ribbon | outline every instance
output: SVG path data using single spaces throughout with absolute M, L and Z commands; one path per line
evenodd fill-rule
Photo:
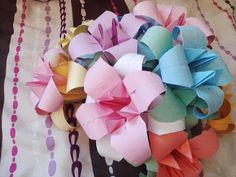
M 215 133 L 213 129 L 206 130 L 200 135 L 188 140 L 187 133 L 183 132 L 183 131 L 165 135 L 161 136 L 156 135 L 150 132 L 149 135 L 152 154 L 153 158 L 156 160 L 159 165 L 159 168 L 157 174 L 158 177 L 198 177 L 203 169 L 202 165 L 199 159 L 206 159 L 212 157 L 217 151 L 219 146 L 219 142 L 217 134 Z
M 139 3 L 135 6 L 133 10 L 133 14 L 140 17 L 141 16 L 146 18 L 150 18 L 155 21 L 157 22 L 167 29 L 172 32 L 175 26 L 195 26 L 199 28 L 204 32 L 205 36 L 207 36 L 208 44 L 212 43 L 215 37 L 214 36 L 205 24 L 196 18 L 192 17 L 187 18 L 186 16 L 187 14 L 186 10 L 184 7 L 171 5 L 166 5 L 156 4 L 152 1 L 144 1 Z

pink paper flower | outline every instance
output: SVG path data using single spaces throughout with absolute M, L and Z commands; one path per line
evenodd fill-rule
M 107 156 L 117 160 L 125 159 L 132 164 L 136 165 L 140 165 L 143 163 L 150 157 L 151 153 L 147 136 L 147 128 L 142 116 L 142 113 L 147 112 L 151 104 L 159 95 L 165 91 L 164 86 L 159 76 L 151 72 L 146 71 L 142 71 L 138 69 L 126 71 L 125 72 L 121 70 L 115 64 L 114 68 L 110 66 L 101 59 L 99 59 L 90 69 L 87 73 L 84 84 L 85 91 L 92 99 L 86 103 L 81 105 L 76 114 L 81 125 L 90 139 L 97 140 L 98 151 L 102 150 L 106 155 Z M 117 71 L 120 71 L 120 76 Z M 126 68 L 130 68 L 127 65 Z
M 171 32 L 176 26 L 183 26 L 188 25 L 195 26 L 201 29 L 205 34 L 208 40 L 208 44 L 212 43 L 215 37 L 205 24 L 200 20 L 196 18 L 192 17 L 187 17 L 187 12 L 185 8 L 181 6 L 169 5 L 165 5 L 157 4 L 152 1 L 144 1 L 139 3 L 135 6 L 133 10 L 133 14 L 137 16 L 141 16 L 148 17 L 154 20 L 160 24 L 164 27 L 168 28 Z

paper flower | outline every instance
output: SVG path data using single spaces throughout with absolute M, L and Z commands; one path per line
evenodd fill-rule
M 139 3 L 135 6 L 133 10 L 133 14 L 136 16 L 142 16 L 150 18 L 165 27 L 172 32 L 175 26 L 186 26 L 184 25 L 191 26 L 195 26 L 201 29 L 205 34 L 207 38 L 209 44 L 214 41 L 214 36 L 210 31 L 206 25 L 198 19 L 193 17 L 186 17 L 187 13 L 185 8 L 180 6 L 170 5 L 166 5 L 156 4 L 152 1 L 144 1 Z
M 151 72 L 143 71 L 141 67 L 134 68 L 130 68 L 126 65 L 128 60 L 132 60 L 132 58 L 136 57 L 137 61 L 142 64 L 143 57 L 128 54 L 119 60 L 121 63 L 123 59 L 123 64 L 119 64 L 115 65 L 114 68 L 105 63 L 102 59 L 99 59 L 89 70 L 85 78 L 84 88 L 87 95 L 91 97 L 93 101 L 88 103 L 82 104 L 78 110 L 76 115 L 81 125 L 91 140 L 98 140 L 97 146 L 106 146 L 97 148 L 103 151 L 99 153 L 108 154 L 112 152 L 111 156 L 113 157 L 117 155 L 116 160 L 121 160 L 121 158 L 125 158 L 129 162 L 136 165 L 140 165 L 146 161 L 150 156 L 150 150 L 147 135 L 147 129 L 142 117 L 142 113 L 146 112 L 153 101 L 165 91 L 165 89 L 159 76 Z M 112 148 L 109 151 L 108 148 Z
M 203 170 L 203 166 L 199 159 L 206 159 L 212 157 L 216 152 L 219 146 L 219 142 L 217 134 L 211 129 L 205 131 L 200 135 L 188 140 L 187 133 L 183 132 L 183 131 L 161 136 L 156 135 L 152 133 L 149 133 L 151 147 L 153 158 L 158 162 L 159 166 L 157 174 L 158 177 L 198 177 Z
M 162 78 L 163 82 L 171 85 L 176 87 L 175 89 L 179 88 L 184 89 L 191 89 L 195 92 L 197 97 L 205 101 L 207 105 L 208 109 L 207 115 L 198 111 L 194 108 L 194 112 L 197 118 L 206 118 L 210 115 L 218 111 L 223 103 L 224 99 L 224 93 L 219 87 L 227 84 L 231 81 L 232 77 L 223 61 L 217 53 L 211 50 L 207 49 L 207 41 L 205 36 L 203 32 L 198 28 L 190 26 L 185 26 L 183 27 L 176 27 L 173 32 L 174 39 L 178 39 L 178 34 L 180 33 L 182 37 L 182 45 L 177 45 L 172 48 L 168 51 L 161 57 L 159 61 L 160 65 L 160 71 Z
M 34 71 L 34 81 L 26 83 L 32 91 L 33 95 L 33 99 L 35 103 L 35 108 L 36 112 L 40 115 L 44 115 L 51 114 L 54 124 L 61 128 L 66 130 L 74 128 L 68 124 L 64 115 L 63 108 L 63 104 L 66 102 L 75 102 L 83 101 L 86 97 L 86 96 L 83 90 L 83 85 L 84 77 L 87 71 L 86 69 L 79 64 L 69 60 L 68 56 L 62 49 L 58 48 L 49 50 L 39 62 L 37 66 Z
M 95 53 L 103 52 L 107 52 L 111 54 L 116 58 L 120 58 L 123 55 L 127 53 L 137 53 L 137 49 L 138 41 L 132 38 L 135 36 L 139 29 L 146 21 L 142 19 L 137 18 L 132 14 L 128 14 L 123 16 L 119 22 L 117 15 L 109 11 L 105 11 L 105 12 L 92 22 L 90 24 L 88 28 L 88 33 L 81 33 L 73 38 L 70 43 L 68 49 L 69 53 L 73 60 L 85 58 L 94 58 Z M 132 21 L 132 23 L 129 22 Z

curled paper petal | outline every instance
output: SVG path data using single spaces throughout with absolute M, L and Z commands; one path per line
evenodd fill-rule
M 223 103 L 224 99 L 224 93 L 219 87 L 213 86 L 202 86 L 195 89 L 197 94 L 199 98 L 203 99 L 206 103 L 208 107 L 207 112 L 206 114 L 201 111 L 198 110 L 196 106 L 194 109 L 193 109 L 195 116 L 201 119 L 205 118 L 214 113 L 217 112 Z
M 119 58 L 128 53 L 137 53 L 137 41 L 138 40 L 130 39 L 128 40 L 116 45 L 113 47 L 106 49 L 105 51 L 110 53 L 111 54 L 116 58 Z
M 76 27 L 72 27 L 68 29 L 66 36 L 66 37 L 60 40 L 59 43 L 62 47 L 63 49 L 68 50 L 68 47 L 72 38 L 73 38 L 80 33 L 86 33 L 88 30 L 89 21 L 85 21 L 84 23 L 83 21 L 83 24 Z
M 127 14 L 125 14 L 122 18 L 120 22 L 120 23 L 123 28 L 124 32 L 128 34 L 130 37 L 134 37 L 137 33 L 138 31 L 136 30 L 141 28 L 140 27 L 146 23 L 147 23 L 146 20 L 139 18 L 135 17 L 135 15 L 131 13 Z M 129 22 L 133 21 L 132 22 L 132 23 Z
M 197 27 L 189 26 L 177 26 L 179 27 L 175 27 L 173 31 L 173 37 L 176 41 L 178 39 L 179 33 L 181 36 L 184 49 L 185 48 L 196 48 L 205 49 L 207 46 L 207 40 L 204 33 L 198 28 Z
M 37 106 L 38 108 L 47 112 L 53 112 L 57 111 L 60 106 L 63 102 L 64 100 L 62 96 L 59 92 L 53 80 L 51 79 L 48 84 L 46 88 L 45 89 L 44 93 L 40 100 L 40 101 Z
M 185 8 L 180 6 L 174 6 L 164 5 L 158 4 L 157 6 L 162 18 L 164 23 L 163 25 L 171 31 L 172 31 L 175 26 L 185 25 L 185 18 L 187 13 Z
M 144 122 L 141 118 L 136 118 L 132 120 L 127 122 L 124 126 L 116 130 L 111 136 L 111 142 L 112 146 L 118 152 L 129 162 L 137 166 L 139 166 L 151 156 L 148 140 L 146 132 L 147 132 L 145 123 Z
M 81 125 L 90 139 L 97 140 L 103 137 L 108 134 L 108 130 L 109 131 L 106 125 L 105 119 L 105 115 L 106 116 L 112 113 L 112 110 L 108 108 L 104 107 L 101 106 L 96 103 L 90 103 L 88 104 L 82 104 L 78 110 L 76 114 L 76 116 L 78 119 Z
M 160 57 L 172 47 L 172 42 L 171 33 L 166 29 L 160 26 L 155 26 L 150 28 L 149 28 L 142 38 L 141 38 L 140 42 L 141 42 L 150 48 L 151 51 L 154 55 L 156 59 L 160 59 Z
M 109 91 L 115 86 L 121 83 L 122 82 L 121 79 L 116 71 L 113 69 L 101 59 L 97 61 L 95 65 L 93 65 L 92 69 L 91 67 L 85 78 L 86 81 L 84 86 L 86 93 L 95 99 L 101 99 L 101 98 L 105 99 L 109 99 L 112 97 L 110 96 L 109 96 L 107 92 Z
M 123 55 L 115 64 L 114 67 L 116 70 L 120 75 L 122 77 L 126 76 L 128 73 L 136 71 L 140 71 L 142 70 L 142 66 L 144 62 L 145 59 L 143 55 L 139 55 L 130 53 L 130 54 Z
M 186 25 L 195 26 L 199 28 L 203 31 L 207 38 L 208 42 L 208 44 L 210 44 L 214 41 L 215 37 L 213 33 L 208 29 L 207 25 L 203 23 L 203 22 L 198 19 L 193 17 L 190 17 L 186 19 Z
M 95 20 L 89 25 L 89 29 L 88 29 L 90 33 L 94 33 L 97 29 L 99 24 L 106 30 L 112 28 L 112 25 L 113 19 L 118 20 L 117 17 L 118 16 L 114 13 L 109 11 L 106 11 L 103 13 Z
M 148 131 L 152 132 L 158 135 L 163 135 L 176 132 L 181 131 L 185 129 L 185 119 L 182 119 L 170 122 L 161 122 L 156 120 L 149 116 L 148 119 Z
M 202 131 L 204 132 L 200 135 L 196 137 L 195 137 L 189 141 L 190 143 L 191 148 L 193 155 L 200 159 L 207 159 L 211 157 L 217 152 L 219 145 L 219 140 L 218 136 L 213 129 L 208 129 L 210 130 Z M 208 143 L 203 143 L 206 142 Z
M 156 4 L 152 1 L 144 1 L 139 3 L 134 7 L 133 12 L 134 14 L 138 16 L 144 16 L 149 17 L 153 19 L 159 23 L 160 24 L 162 24 L 162 20 L 160 14 L 156 12 L 158 11 L 156 10 L 158 10 Z
M 80 125 L 74 126 L 70 125 L 67 120 L 66 115 L 64 113 L 64 108 L 63 106 L 56 111 L 51 114 L 51 118 L 55 126 L 63 130 L 68 131 L 76 128 Z
M 160 78 L 155 74 L 154 73 L 142 71 L 143 72 L 135 72 L 131 73 L 124 78 L 124 83 L 133 103 L 134 103 L 139 113 L 141 113 L 147 110 L 150 105 L 159 95 L 165 91 L 165 89 Z M 144 92 L 148 92 L 144 98 L 143 95 Z
M 210 120 L 207 121 L 207 124 L 219 133 L 226 133 L 231 131 L 234 130 L 235 126 L 235 124 L 233 122 L 231 112 L 231 107 L 229 101 L 225 99 L 223 104 L 221 108 L 220 109 L 220 117 L 216 119 Z
M 64 58 L 68 58 L 68 56 L 66 52 L 60 48 L 54 48 L 56 49 L 51 49 L 44 54 L 43 58 L 45 62 L 50 63 L 48 64 L 52 67 L 55 67 L 64 60 L 66 59 Z M 37 72 L 36 70 L 35 72 Z
M 67 90 L 66 88 L 67 92 L 68 92 L 74 89 L 81 87 L 83 87 L 84 83 L 84 78 L 87 71 L 85 68 L 78 64 L 73 62 L 72 60 L 70 63 L 69 61 L 69 68 L 67 84 Z
M 191 73 L 186 60 L 184 52 L 181 46 L 179 45 L 177 45 L 171 49 L 162 56 L 160 60 L 160 68 L 163 81 L 170 84 L 183 86 L 187 87 L 191 87 L 193 85 L 193 81 Z
M 212 85 L 223 86 L 227 84 L 232 81 L 233 78 L 228 68 L 221 57 L 217 54 L 215 53 L 213 54 L 217 56 L 213 56 L 214 58 L 215 59 L 205 65 L 201 65 L 201 68 L 197 69 L 200 71 L 214 71 L 214 76 L 208 80 L 206 82 L 207 85 Z M 204 59 L 207 57 L 203 56 L 203 60 Z
M 186 114 L 186 108 L 184 104 L 174 95 L 170 88 L 167 88 L 167 90 L 165 93 L 164 97 L 160 103 L 160 104 L 155 107 L 151 110 L 150 111 L 151 116 L 156 120 L 162 122 L 170 122 L 180 120 L 185 118 Z
M 92 54 L 94 54 L 98 52 L 102 51 L 102 47 L 100 45 L 93 36 L 92 36 L 87 33 L 80 33 L 80 34 L 74 37 L 71 41 L 68 48 L 69 53 L 72 59 L 74 60 L 85 55 Z

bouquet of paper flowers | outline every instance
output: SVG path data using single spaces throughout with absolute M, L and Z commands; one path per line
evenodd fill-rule
M 50 114 L 55 125 L 64 130 L 69 130 L 77 127 L 69 124 L 64 113 L 64 108 L 67 103 L 76 104 L 78 108 L 76 114 L 77 120 L 90 139 L 96 140 L 97 149 L 100 155 L 119 161 L 124 159 L 135 167 L 145 163 L 148 171 L 147 176 L 170 177 L 197 177 L 202 175 L 203 166 L 200 160 L 208 158 L 215 154 L 219 145 L 218 134 L 226 133 L 235 129 L 230 116 L 230 104 L 224 95 L 223 86 L 229 83 L 232 77 L 220 56 L 208 47 L 215 38 L 205 25 L 198 19 L 191 17 L 186 18 L 186 12 L 183 7 L 175 6 L 158 5 L 150 1 L 144 1 L 135 6 L 133 12 L 120 17 L 111 12 L 106 11 L 95 20 L 87 21 L 78 27 L 70 29 L 66 38 L 61 40 L 56 48 L 48 51 L 40 60 L 34 72 L 33 81 L 28 84 L 32 91 L 32 97 L 37 113 L 41 115 Z

